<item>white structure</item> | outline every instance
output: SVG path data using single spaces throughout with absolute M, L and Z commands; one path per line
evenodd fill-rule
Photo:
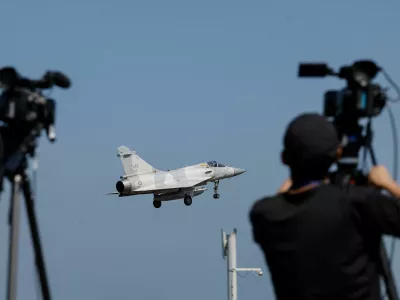
M 258 274 L 256 275 L 262 276 L 263 272 L 260 268 L 236 268 L 237 263 L 236 250 L 236 236 L 237 232 L 236 227 L 232 233 L 228 235 L 221 229 L 222 237 L 222 251 L 223 259 L 228 256 L 227 263 L 227 269 L 228 289 L 227 294 L 228 292 L 228 300 L 237 300 L 237 272 L 254 272 Z

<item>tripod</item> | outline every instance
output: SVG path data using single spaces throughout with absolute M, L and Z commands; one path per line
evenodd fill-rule
M 23 141 L 14 157 L 20 158 L 15 165 L 12 161 L 12 159 L 8 160 L 15 167 L 11 169 L 9 164 L 8 167 L 9 169 L 5 171 L 12 184 L 12 188 L 10 208 L 9 223 L 10 230 L 9 237 L 9 254 L 8 277 L 7 300 L 15 300 L 17 289 L 17 263 L 18 248 L 20 213 L 20 191 L 22 190 L 25 199 L 25 203 L 33 246 L 37 271 L 39 275 L 40 282 L 43 299 L 47 300 L 51 300 L 50 292 L 40 238 L 34 207 L 34 201 L 29 178 L 26 172 L 27 166 L 27 160 L 26 155 L 34 153 L 37 135 L 38 137 L 42 128 L 39 124 Z M 2 174 L 7 167 L 7 163 L 1 173 Z
M 389 261 L 383 241 L 381 239 L 380 244 L 380 257 L 379 266 L 381 275 L 386 286 L 387 295 L 390 300 L 399 300 L 398 293 L 396 287 L 394 283 L 394 277 L 391 270 Z M 364 141 L 364 145 L 365 149 L 369 154 L 373 165 L 376 166 L 377 162 L 373 147 L 372 146 L 372 139 L 373 135 L 371 127 L 371 120 L 369 120 L 366 129 L 366 133 Z M 354 174 L 354 170 L 357 166 L 352 167 L 348 168 L 339 168 L 335 176 L 335 182 L 339 182 L 343 186 L 349 185 L 351 178 L 351 173 Z M 354 181 L 355 184 L 363 185 L 367 183 L 367 179 L 357 171 L 356 179 Z

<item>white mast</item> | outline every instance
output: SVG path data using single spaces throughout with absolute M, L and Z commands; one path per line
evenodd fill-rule
M 237 263 L 236 248 L 236 239 L 237 229 L 235 228 L 232 233 L 228 235 L 221 229 L 222 237 L 222 251 L 224 261 L 226 256 L 228 257 L 227 262 L 227 270 L 228 288 L 227 292 L 228 296 L 228 300 L 237 300 L 237 272 L 256 272 L 261 277 L 263 273 L 261 268 L 236 268 Z

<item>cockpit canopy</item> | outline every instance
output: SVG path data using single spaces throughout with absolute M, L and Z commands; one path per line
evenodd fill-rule
M 211 167 L 224 167 L 226 166 L 222 164 L 215 161 L 211 161 L 207 162 L 208 166 Z

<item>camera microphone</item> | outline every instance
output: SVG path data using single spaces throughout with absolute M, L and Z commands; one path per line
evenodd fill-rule
M 50 81 L 53 84 L 61 88 L 62 88 L 66 89 L 70 87 L 71 83 L 68 77 L 62 73 L 58 71 L 47 71 L 43 79 L 46 80 Z

